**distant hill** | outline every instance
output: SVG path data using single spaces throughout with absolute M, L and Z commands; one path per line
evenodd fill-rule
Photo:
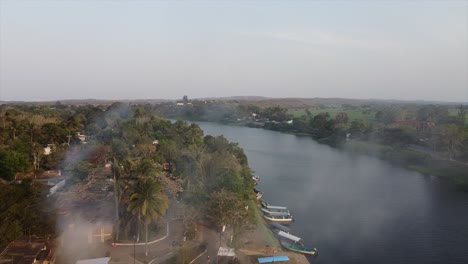
M 208 100 L 235 101 L 247 104 L 251 103 L 261 107 L 276 106 L 278 105 L 292 109 L 303 108 L 316 105 L 335 106 L 340 106 L 344 104 L 353 105 L 355 106 L 367 104 L 428 104 L 451 105 L 468 105 L 468 102 L 448 102 L 438 101 L 408 100 L 362 99 L 336 98 L 274 98 L 259 96 L 231 96 L 229 97 L 214 97 L 190 98 L 193 100 Z M 180 99 L 131 99 L 116 100 L 94 99 L 69 99 L 65 100 L 41 101 L 0 101 L 0 104 L 27 104 L 48 105 L 52 105 L 58 102 L 69 105 L 84 105 L 88 104 L 97 105 L 109 105 L 115 102 L 121 102 L 141 104 L 155 104 L 164 102 L 168 102 L 180 100 Z
M 53 105 L 59 103 L 67 105 L 85 105 L 89 104 L 94 105 L 109 105 L 116 102 L 132 103 L 139 104 L 147 104 L 145 103 L 153 104 L 170 101 L 174 101 L 176 100 L 164 99 L 143 99 L 121 100 L 114 100 L 92 99 L 67 99 L 65 100 L 43 101 L 0 101 L 0 104 L 24 104 L 47 105 Z
M 212 99 L 219 100 L 236 101 L 247 104 L 254 104 L 262 107 L 279 106 L 291 109 L 299 109 L 317 105 L 332 106 L 340 106 L 344 104 L 356 106 L 374 104 L 372 105 L 395 104 L 399 105 L 408 104 L 429 104 L 452 105 L 459 105 L 461 104 L 468 105 L 468 102 L 448 102 L 434 101 L 412 100 L 393 100 L 371 99 L 359 99 L 337 98 L 270 98 L 258 96 L 237 96 L 233 97 L 212 98 Z

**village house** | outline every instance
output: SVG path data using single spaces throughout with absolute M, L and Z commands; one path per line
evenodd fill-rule
M 38 239 L 34 239 L 31 241 L 15 241 L 10 243 L 3 251 L 0 255 L 0 263 L 17 264 L 55 264 L 55 252 L 49 247 L 45 241 Z

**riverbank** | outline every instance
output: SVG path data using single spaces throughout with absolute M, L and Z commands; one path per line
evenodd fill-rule
M 417 150 L 394 145 L 385 145 L 372 142 L 353 139 L 348 142 L 343 139 L 339 140 L 335 136 L 318 139 L 313 134 L 301 132 L 279 130 L 269 127 L 265 127 L 262 123 L 244 122 L 213 122 L 219 124 L 240 127 L 258 128 L 282 133 L 309 137 L 319 143 L 351 153 L 355 154 L 364 155 L 375 157 L 388 162 L 394 165 L 402 167 L 409 170 L 416 171 L 427 176 L 434 176 L 443 181 L 454 186 L 458 189 L 463 191 L 468 192 L 468 165 L 459 162 L 447 160 L 437 159 L 426 153 Z M 195 120 L 181 119 L 191 122 L 198 122 Z M 203 122 L 211 122 L 204 120 L 197 120 Z
M 242 263 L 252 263 L 248 261 L 253 257 L 262 257 L 283 255 L 287 255 L 290 259 L 290 263 L 301 264 L 309 264 L 309 262 L 303 254 L 288 251 L 282 248 L 278 240 L 274 235 L 267 223 L 263 218 L 263 214 L 254 201 L 250 201 L 249 206 L 253 206 L 256 208 L 255 213 L 256 228 L 250 232 L 247 232 L 240 236 L 238 240 L 239 244 L 239 252 L 241 256 Z

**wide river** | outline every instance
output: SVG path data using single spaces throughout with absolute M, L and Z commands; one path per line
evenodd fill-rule
M 459 192 L 441 184 L 435 179 L 397 167 L 371 157 L 354 155 L 317 143 L 309 137 L 298 136 L 259 129 L 221 125 L 213 123 L 197 122 L 208 135 L 223 135 L 230 141 L 238 142 L 248 156 L 250 166 L 261 179 L 258 189 L 265 193 L 264 199 L 271 204 L 287 206 L 296 220 L 291 226 L 293 234 L 303 238 L 307 245 L 317 247 L 320 253 L 317 259 L 311 259 L 311 263 L 412 263 L 468 263 L 468 193 Z

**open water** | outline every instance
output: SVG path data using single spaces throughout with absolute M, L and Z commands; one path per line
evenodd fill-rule
M 222 125 L 213 123 L 197 122 L 206 134 L 223 135 L 230 141 L 238 142 L 247 154 L 251 168 L 261 177 L 261 183 L 256 187 L 265 193 L 264 200 L 274 205 L 287 206 L 296 220 L 291 226 L 293 234 L 303 238 L 306 245 L 318 248 L 320 254 L 316 259 L 310 259 L 312 263 L 409 263 L 413 264 L 444 263 L 468 263 L 468 193 L 457 191 L 439 182 L 435 178 L 426 176 L 394 166 L 373 157 L 354 155 L 317 143 L 309 137 L 286 134 L 260 129 Z

